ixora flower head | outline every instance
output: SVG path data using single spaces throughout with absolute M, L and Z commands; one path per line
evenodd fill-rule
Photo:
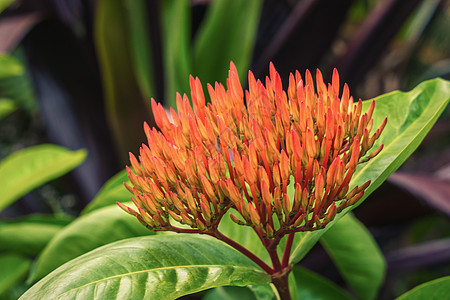
M 161 131 L 144 126 L 149 145 L 141 146 L 139 160 L 130 152 L 130 160 L 134 171 L 127 167 L 132 187 L 125 185 L 134 195 L 133 201 L 138 210 L 119 204 L 129 214 L 135 215 L 142 224 L 154 230 L 180 231 L 173 223 L 186 224 L 200 232 L 214 232 L 225 213 L 234 208 L 240 215 L 230 214 L 236 224 L 251 226 L 262 239 L 270 239 L 293 232 L 321 229 L 335 218 L 336 213 L 357 202 L 363 195 L 370 181 L 349 191 L 349 184 L 358 164 L 368 161 L 381 151 L 382 146 L 368 154 L 386 124 L 386 119 L 371 136 L 374 101 L 366 113 L 361 114 L 362 102 L 354 103 L 346 84 L 340 96 L 338 72 L 334 70 L 331 84 L 326 85 L 318 69 L 315 85 L 309 70 L 302 79 L 299 72 L 290 75 L 287 93 L 283 91 L 281 79 L 271 63 L 265 86 L 249 72 L 249 91 L 243 92 L 235 66 L 231 63 L 226 89 L 222 84 L 207 85 L 211 102 L 206 105 L 202 86 L 199 79 L 190 77 L 192 108 L 187 95 L 177 94 L 177 113 L 171 108 L 169 119 L 163 107 L 152 99 L 152 107 L 156 123 Z

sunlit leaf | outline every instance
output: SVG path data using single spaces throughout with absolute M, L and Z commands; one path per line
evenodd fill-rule
M 347 214 L 329 229 L 321 238 L 321 242 L 344 278 L 361 299 L 374 299 L 384 279 L 386 264 L 384 257 L 375 241 L 369 231 L 351 214 Z
M 85 150 L 72 151 L 55 145 L 46 144 L 44 145 L 34 146 L 17 152 L 10 155 L 0 162 L 0 178 L 2 178 L 0 185 L 0 211 L 21 197 L 35 188 L 51 180 L 61 176 L 78 166 L 84 161 L 86 154 Z
M 395 91 L 375 98 L 376 102 L 375 110 L 373 115 L 374 123 L 373 127 L 377 128 L 384 118 L 388 116 L 388 122 L 384 131 L 374 147 L 382 143 L 384 144 L 384 148 L 378 156 L 358 168 L 352 179 L 350 188 L 362 184 L 368 180 L 372 181 L 360 203 L 386 180 L 389 175 L 399 168 L 402 163 L 406 160 L 419 145 L 431 128 L 448 104 L 450 99 L 450 82 L 440 79 L 434 79 L 421 84 L 409 92 Z M 319 239 L 323 233 L 349 211 L 345 210 L 341 213 L 323 230 L 296 234 L 290 260 L 293 264 L 300 261 L 304 256 Z M 363 111 L 367 110 L 370 102 L 366 101 L 363 105 Z
M 245 256 L 218 240 L 205 236 L 195 236 L 187 234 L 170 234 L 166 235 L 134 238 L 113 243 L 97 249 L 73 260 L 62 266 L 29 289 L 20 299 L 54 299 L 59 297 L 66 299 L 174 299 L 180 296 L 223 285 L 244 286 L 255 284 L 264 284 L 270 282 L 270 276 Z

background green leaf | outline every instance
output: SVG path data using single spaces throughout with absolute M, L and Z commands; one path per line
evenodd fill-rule
M 256 234 L 251 227 L 247 226 L 242 226 L 237 224 L 233 222 L 229 216 L 229 213 L 226 213 L 222 219 L 219 225 L 219 231 L 245 247 L 261 259 L 271 266 L 271 261 L 269 255 Z M 234 214 L 235 216 L 239 216 L 239 213 L 232 209 L 229 212 Z
M 8 115 L 17 109 L 17 107 L 16 103 L 12 100 L 4 98 L 0 98 L 0 119 Z
M 94 37 L 100 68 L 105 98 L 105 109 L 119 154 L 124 162 L 128 160 L 128 153 L 130 149 L 137 149 L 144 139 L 142 125 L 145 120 L 150 120 L 148 106 L 143 95 L 135 69 L 135 61 L 139 61 L 137 57 L 133 58 L 136 52 L 142 53 L 132 41 L 137 42 L 142 33 L 137 33 L 131 37 L 128 28 L 129 29 L 126 0 L 101 0 L 97 2 L 95 13 Z
M 447 299 L 449 295 L 450 280 L 450 276 L 446 276 L 420 285 L 407 292 L 396 299 L 399 300 L 420 300 L 424 299 L 431 300 L 436 300 Z
M 382 135 L 376 144 L 385 144 L 382 152 L 367 163 L 360 165 L 352 178 L 351 187 L 362 184 L 368 180 L 372 181 L 359 204 L 386 180 L 408 157 L 419 145 L 450 101 L 450 82 L 438 78 L 424 82 L 409 92 L 396 91 L 374 98 L 376 102 L 375 110 L 373 114 L 374 123 L 373 128 L 377 128 L 384 118 L 388 115 L 388 122 Z M 290 260 L 293 264 L 300 261 L 325 232 L 350 210 L 348 209 L 336 216 L 335 220 L 322 230 L 311 232 L 298 233 L 295 238 Z M 363 111 L 367 110 L 370 102 L 366 100 L 363 104 Z
M 353 299 L 350 295 L 338 286 L 332 282 L 325 278 L 319 275 L 298 266 L 294 266 L 293 271 L 297 284 L 298 295 L 296 299 L 301 300 L 315 299 L 330 300 L 346 300 Z
M 43 251 L 37 260 L 35 268 L 30 280 L 34 282 L 40 279 L 58 267 L 70 260 L 103 245 L 126 238 L 154 234 L 138 222 L 136 218 L 124 212 L 116 205 L 111 205 L 82 216 L 59 232 L 50 242 Z
M 23 257 L 16 254 L 2 254 L 0 257 L 0 296 L 7 292 L 11 289 L 19 282 L 26 277 L 30 264 L 29 260 Z
M 146 97 L 155 96 L 154 76 L 153 72 L 154 68 L 152 60 L 152 49 L 150 41 L 150 35 L 148 31 L 149 27 L 148 20 L 148 14 L 147 1 L 143 0 L 124 0 L 122 1 L 125 14 L 125 19 L 128 30 L 129 44 L 132 54 L 130 58 L 132 62 L 137 81 L 141 90 Z
M 0 55 L 0 98 L 6 98 L 14 100 L 15 104 L 19 107 L 23 108 L 26 112 L 31 113 L 36 112 L 37 104 L 34 94 L 34 92 L 31 81 L 20 60 L 13 56 L 4 53 Z M 22 57 L 20 50 L 15 52 L 15 56 Z
M 359 298 L 368 300 L 375 298 L 384 279 L 386 264 L 384 257 L 375 241 L 366 227 L 351 214 L 347 214 L 331 227 L 321 238 L 321 242 L 344 278 L 348 282 Z
M 181 296 L 214 287 L 224 285 L 245 286 L 255 284 L 264 284 L 270 282 L 270 277 L 245 256 L 223 243 L 207 236 L 196 236 L 188 234 L 168 234 L 158 236 L 142 237 L 119 241 L 97 249 L 71 261 L 56 270 L 28 290 L 20 299 L 54 299 L 59 297 L 67 299 L 174 299 Z
M 42 250 L 58 231 L 62 229 L 69 221 L 70 219 L 55 218 L 55 220 L 48 218 L 48 221 L 43 218 L 40 222 L 33 218 L 27 217 L 23 219 L 15 221 L 0 221 L 0 250 L 30 255 L 36 255 Z M 60 222 L 66 220 L 65 224 Z
M 205 300 L 233 300 L 237 299 L 244 300 L 255 300 L 257 299 L 254 294 L 250 289 L 246 287 L 224 286 L 220 286 L 209 291 L 202 299 Z
M 100 190 L 95 197 L 85 208 L 80 214 L 85 214 L 93 211 L 100 208 L 115 204 L 117 201 L 122 202 L 127 202 L 132 195 L 124 186 L 124 182 L 130 183 L 129 182 L 126 169 L 124 169 L 115 175 L 106 182 Z
M 182 95 L 189 91 L 189 75 L 191 74 L 192 62 L 191 46 L 190 42 L 191 38 L 191 5 L 189 0 L 166 0 L 161 2 L 161 14 L 162 20 L 161 24 L 162 30 L 163 54 L 165 85 L 165 102 L 166 107 L 176 107 L 176 93 L 178 92 Z
M 65 174 L 79 165 L 84 161 L 86 154 L 85 150 L 72 151 L 55 145 L 46 144 L 31 147 L 12 154 L 0 162 L 0 178 L 2 178 L 0 185 L 0 211 L 24 195 L 40 185 Z
M 229 69 L 230 60 L 234 61 L 241 79 L 246 78 L 253 48 L 262 5 L 262 0 L 216 0 L 211 3 L 201 27 L 194 42 L 194 76 L 198 76 L 203 82 L 212 84 L 216 81 L 225 83 L 227 74 L 226 72 L 221 73 L 217 71 Z

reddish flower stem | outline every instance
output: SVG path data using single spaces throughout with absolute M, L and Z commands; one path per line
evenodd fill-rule
M 294 239 L 295 233 L 290 233 L 288 236 L 283 254 L 281 265 L 283 269 L 284 268 L 288 266 L 290 254 L 292 247 Z
M 263 261 L 258 257 L 243 246 L 231 239 L 224 235 L 220 232 L 216 230 L 215 232 L 207 233 L 205 233 L 209 235 L 215 237 L 220 240 L 226 243 L 240 252 L 249 258 L 253 261 L 259 266 L 267 273 L 271 275 L 272 274 L 274 273 L 274 270 L 271 268 Z

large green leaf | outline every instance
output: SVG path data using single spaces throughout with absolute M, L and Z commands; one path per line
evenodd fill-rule
M 270 282 L 270 276 L 245 256 L 223 243 L 210 237 L 185 234 L 169 234 L 165 235 L 134 238 L 113 243 L 97 249 L 71 261 L 56 270 L 28 290 L 20 299 L 145 299 L 174 299 L 180 296 L 223 285 L 244 286 L 255 284 L 264 284 Z
M 199 77 L 204 83 L 225 82 L 227 73 L 222 70 L 228 70 L 231 59 L 235 64 L 242 79 L 246 78 L 255 39 L 256 31 L 259 21 L 262 4 L 262 0 L 217 0 L 211 2 L 206 16 L 196 37 L 194 47 L 194 75 Z
M 100 190 L 95 197 L 86 207 L 81 214 L 85 214 L 87 213 L 103 207 L 115 204 L 117 201 L 122 202 L 127 202 L 132 195 L 124 186 L 124 182 L 129 183 L 126 170 L 124 169 L 115 175 L 106 182 Z
M 76 167 L 84 161 L 86 154 L 85 150 L 72 151 L 55 145 L 46 144 L 44 145 L 34 146 L 17 152 L 10 155 L 0 162 L 0 178 L 2 178 L 0 185 L 0 211 L 24 195 L 40 185 L 65 174 Z
M 40 279 L 58 267 L 70 260 L 103 245 L 126 238 L 153 234 L 143 226 L 132 216 L 123 212 L 116 204 L 111 206 L 105 207 L 80 217 L 62 230 L 51 240 L 38 259 L 33 273 L 31 277 L 31 281 L 35 281 Z
M 321 242 L 344 278 L 350 285 L 357 295 L 362 299 L 374 299 L 384 279 L 386 264 L 384 257 L 375 241 L 365 226 L 361 223 L 351 214 L 347 214 L 329 229 L 321 238 Z
M 16 254 L 4 254 L 0 256 L 0 296 L 11 289 L 19 282 L 25 278 L 28 271 L 30 265 L 30 261 L 23 257 Z
M 162 31 L 164 71 L 165 83 L 165 101 L 166 106 L 176 107 L 176 92 L 179 92 L 180 94 L 187 93 L 189 89 L 189 76 L 191 73 L 191 47 L 190 43 L 191 35 L 191 18 L 190 14 L 191 6 L 189 0 L 166 0 L 161 2 Z
M 375 98 L 376 104 L 373 115 L 374 123 L 373 127 L 377 128 L 384 118 L 388 117 L 387 125 L 377 144 L 384 143 L 384 148 L 381 153 L 367 163 L 359 166 L 351 181 L 351 187 L 362 184 L 370 179 L 372 183 L 366 191 L 364 196 L 360 203 L 386 180 L 412 153 L 419 145 L 431 128 L 448 104 L 450 99 L 450 82 L 440 79 L 434 79 L 422 83 L 411 91 L 407 92 L 395 91 Z M 296 234 L 290 260 L 293 264 L 300 261 L 304 256 L 319 239 L 323 233 L 349 211 L 348 209 L 336 216 L 335 220 L 323 230 Z M 363 111 L 367 110 L 371 102 L 367 101 L 363 103 Z
M 399 300 L 421 300 L 425 299 L 430 300 L 435 300 L 448 299 L 449 295 L 450 280 L 450 276 L 446 276 L 420 285 L 407 292 L 396 299 Z

